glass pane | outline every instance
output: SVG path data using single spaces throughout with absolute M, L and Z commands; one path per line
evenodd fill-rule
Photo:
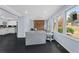
M 67 35 L 71 36 L 75 38 L 79 38 L 79 6 L 77 6 L 67 11 L 66 14 L 67 26 L 66 24 L 67 30 Z
M 58 19 L 58 32 L 63 33 L 63 20 L 62 16 L 59 16 Z
M 54 19 L 54 26 L 53 27 L 55 33 L 56 31 L 56 19 Z

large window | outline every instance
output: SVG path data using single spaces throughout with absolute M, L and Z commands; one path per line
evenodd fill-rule
M 63 33 L 63 20 L 62 16 L 59 16 L 58 19 L 58 32 Z
M 66 18 L 67 22 L 66 26 L 67 30 L 67 35 L 71 36 L 75 38 L 79 38 L 79 6 L 77 6 L 67 11 L 66 12 Z
M 53 28 L 55 33 L 57 30 L 57 25 L 56 27 L 57 23 L 56 19 L 54 19 L 54 25 Z

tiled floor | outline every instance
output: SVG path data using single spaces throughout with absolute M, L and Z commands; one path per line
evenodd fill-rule
M 16 36 L 16 34 L 7 34 L 9 35 L 0 36 L 0 53 L 68 53 L 63 47 L 59 46 L 57 42 L 56 41 L 48 42 L 48 40 L 46 44 L 38 45 L 29 46 L 25 46 L 25 39 L 18 39 Z

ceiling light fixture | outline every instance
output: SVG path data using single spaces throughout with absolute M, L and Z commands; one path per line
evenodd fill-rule
M 48 13 L 46 12 L 48 11 L 44 10 L 44 14 Z
M 25 11 L 25 14 L 28 14 L 28 11 Z

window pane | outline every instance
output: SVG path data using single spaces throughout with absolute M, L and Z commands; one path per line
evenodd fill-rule
M 67 26 L 66 24 L 67 30 L 67 35 L 71 36 L 75 38 L 79 38 L 79 6 L 77 6 L 71 9 L 66 12 L 66 16 L 67 20 L 66 18 L 67 22 Z
M 63 20 L 62 16 L 59 16 L 58 19 L 58 32 L 62 33 L 63 31 Z
M 54 21 L 54 25 L 53 28 L 55 33 L 57 29 L 56 30 L 56 26 L 57 22 L 56 24 L 56 18 Z

